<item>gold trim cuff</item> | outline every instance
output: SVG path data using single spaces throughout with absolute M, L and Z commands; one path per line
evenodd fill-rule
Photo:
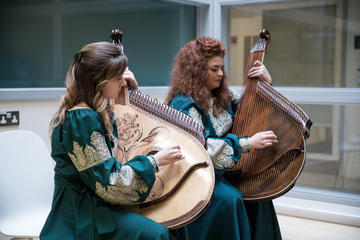
M 250 152 L 250 141 L 248 137 L 242 137 L 244 138 L 239 138 L 239 144 L 241 148 L 243 154 L 244 153 Z
M 150 155 L 146 157 L 150 160 L 150 161 L 154 168 L 155 173 L 157 173 L 159 170 L 158 165 L 156 159 L 152 156 L 154 155 Z

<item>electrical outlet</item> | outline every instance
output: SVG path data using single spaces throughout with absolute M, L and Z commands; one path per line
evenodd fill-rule
M 19 111 L 0 111 L 0 126 L 4 126 L 19 125 L 20 121 L 19 116 Z

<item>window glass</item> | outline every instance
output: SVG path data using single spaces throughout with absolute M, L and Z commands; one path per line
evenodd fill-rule
M 0 40 L 0 88 L 5 87 L 33 87 L 50 86 L 52 81 L 53 74 L 53 64 L 51 64 L 53 60 L 53 40 L 52 31 L 52 20 L 51 16 L 13 16 L 9 15 L 7 16 L 0 16 L 0 31 L 2 32 Z
M 360 15 L 353 9 L 360 9 L 360 2 L 355 0 L 343 1 L 333 1 L 298 1 L 268 4 L 262 4 L 238 6 L 232 6 L 229 10 L 230 34 L 229 38 L 230 80 L 232 85 L 241 85 L 242 83 L 248 55 L 250 50 L 259 38 L 259 31 L 264 28 L 270 30 L 271 40 L 264 61 L 273 78 L 273 84 L 277 86 L 328 87 L 360 87 L 360 38 L 359 33 L 356 29 L 360 29 Z
M 311 129 L 311 135 L 307 142 L 307 157 L 304 169 L 297 183 L 298 185 L 303 186 L 360 194 L 360 127 L 357 120 L 360 119 L 360 104 L 353 105 L 301 105 L 300 107 L 307 112 L 314 123 Z
M 118 28 L 125 33 L 123 39 L 125 52 L 129 59 L 129 67 L 134 72 L 140 86 L 156 86 L 169 84 L 170 72 L 174 57 L 180 48 L 187 42 L 195 38 L 195 7 L 166 1 L 142 0 L 120 1 L 105 2 L 98 0 L 65 0 L 51 1 L 39 0 L 23 1 L 17 0 L 17 4 L 13 4 L 9 1 L 4 2 L 5 7 L 0 10 L 0 31 L 4 33 L 0 39 L 0 48 L 1 52 L 0 61 L 0 88 L 37 87 L 64 87 L 65 75 L 71 63 L 76 52 L 89 43 L 99 41 L 111 41 L 109 36 L 112 29 Z

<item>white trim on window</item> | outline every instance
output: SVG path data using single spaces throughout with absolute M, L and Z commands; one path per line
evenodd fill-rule
M 354 105 L 360 104 L 360 88 L 327 88 L 295 87 L 276 87 L 274 88 L 290 100 L 298 104 L 343 105 Z M 42 99 L 52 99 L 60 97 L 65 92 L 65 88 L 0 88 L 0 100 Z M 144 86 L 139 88 L 144 94 L 159 95 L 166 95 L 169 89 L 168 86 Z M 232 86 L 231 88 L 237 91 L 241 91 L 242 87 L 240 86 Z

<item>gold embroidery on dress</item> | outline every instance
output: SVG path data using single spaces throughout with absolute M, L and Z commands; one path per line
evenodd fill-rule
M 78 171 L 82 171 L 89 168 L 94 165 L 98 163 L 106 160 L 111 157 L 109 150 L 106 144 L 104 136 L 98 132 L 94 131 L 90 137 L 90 143 L 92 146 L 86 144 L 85 148 L 81 147 L 77 142 L 73 141 L 73 154 L 69 153 L 68 154 Z
M 96 182 L 96 193 L 103 199 L 108 202 L 112 204 L 131 205 L 138 203 L 140 199 L 140 194 L 145 194 L 148 190 L 148 188 L 144 181 L 142 180 L 130 166 L 124 165 L 120 168 L 119 172 L 113 173 L 110 176 L 110 185 L 106 186 L 102 186 L 99 182 Z
M 158 165 L 155 159 L 152 155 L 151 155 L 147 156 L 147 157 L 152 165 L 154 169 L 155 172 L 158 172 Z
M 232 168 L 235 164 L 234 160 L 232 158 L 233 153 L 234 155 L 233 148 L 227 144 L 224 140 L 214 139 L 208 138 L 207 141 L 207 151 L 210 157 L 211 158 L 215 168 L 220 169 L 225 169 Z
M 118 147 L 117 146 L 118 139 L 114 137 L 115 138 L 111 141 L 113 141 L 113 145 L 111 150 L 113 158 L 114 157 L 116 157 Z
M 199 123 L 203 126 L 203 124 L 200 112 L 194 107 L 191 107 L 189 110 L 189 116 L 190 116 Z
M 230 93 L 230 97 L 233 102 L 237 104 L 239 104 L 241 96 L 240 93 L 234 90 L 230 90 L 229 93 Z
M 243 153 L 251 152 L 250 151 L 250 141 L 248 137 L 242 137 L 244 138 L 239 138 L 239 144 Z
M 213 110 L 214 104 L 213 98 L 210 103 L 209 113 L 210 119 L 214 129 L 215 129 L 216 135 L 220 137 L 227 133 L 230 129 L 232 125 L 232 118 L 230 114 L 225 110 L 223 109 L 219 110 L 218 116 L 216 117 L 213 115 L 214 109 Z

